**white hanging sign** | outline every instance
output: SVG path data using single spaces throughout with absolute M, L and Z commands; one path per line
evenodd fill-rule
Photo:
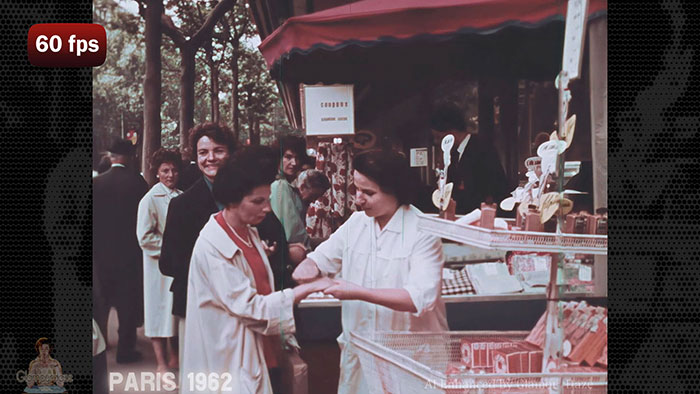
M 353 85 L 343 85 L 315 86 L 304 85 L 302 88 L 302 102 L 304 114 L 304 127 L 307 135 L 321 136 L 344 135 L 350 135 L 354 134 L 354 114 Z
M 565 34 L 562 69 L 567 72 L 569 80 L 577 79 L 580 75 L 582 56 L 584 46 L 585 28 L 587 20 L 588 0 L 569 0 L 568 2 L 566 19 Z

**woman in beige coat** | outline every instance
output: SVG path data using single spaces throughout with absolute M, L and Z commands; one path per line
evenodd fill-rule
M 139 203 L 137 223 L 137 236 L 143 252 L 144 288 L 144 320 L 145 336 L 151 338 L 157 364 L 157 371 L 162 373 L 167 372 L 168 368 L 178 368 L 178 352 L 174 350 L 174 342 L 168 340 L 176 335 L 176 321 L 172 313 L 173 296 L 170 290 L 172 278 L 164 276 L 160 273 L 158 264 L 168 208 L 171 199 L 183 192 L 175 188 L 179 178 L 179 171 L 181 163 L 179 154 L 165 149 L 160 149 L 154 153 L 151 163 L 152 168 L 156 169 L 159 182 L 151 188 Z M 170 353 L 170 358 L 167 362 L 167 353 Z
M 293 313 L 293 305 L 313 292 L 321 291 L 333 283 L 327 279 L 318 280 L 289 289 L 275 291 L 272 271 L 255 227 L 270 211 L 270 184 L 274 181 L 277 170 L 278 160 L 272 149 L 265 147 L 249 147 L 236 153 L 230 162 L 217 173 L 213 189 L 215 199 L 225 206 L 224 210 L 213 215 L 202 229 L 194 247 L 189 269 L 184 353 L 183 357 L 181 393 L 216 393 L 225 392 L 266 394 L 277 392 L 278 358 L 286 344 L 294 344 L 295 323 Z

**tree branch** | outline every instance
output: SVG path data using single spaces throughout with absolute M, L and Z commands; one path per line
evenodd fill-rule
M 195 48 L 199 48 L 207 37 L 211 37 L 211 33 L 219 19 L 235 5 L 235 0 L 221 0 L 209 13 L 205 21 L 197 32 L 192 37 L 189 41 Z
M 182 33 L 174 24 L 171 18 L 164 13 L 161 16 L 161 24 L 163 33 L 170 37 L 178 48 L 183 49 L 188 43 L 188 41 Z

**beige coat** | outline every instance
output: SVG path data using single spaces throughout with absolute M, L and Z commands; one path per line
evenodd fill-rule
M 172 312 L 173 295 L 170 289 L 173 278 L 162 275 L 158 264 L 168 208 L 171 199 L 181 194 L 180 190 L 172 190 L 159 182 L 150 189 L 139 203 L 137 219 L 137 227 L 136 231 L 139 244 L 143 252 L 144 308 L 144 323 L 145 337 L 171 337 L 176 335 L 176 322 Z
M 195 244 L 189 270 L 187 310 L 184 351 L 181 371 L 183 378 L 181 393 L 273 393 L 263 352 L 262 335 L 291 336 L 295 330 L 293 311 L 294 294 L 290 288 L 264 296 L 257 293 L 253 274 L 240 250 L 212 216 L 202 230 Z M 265 264 L 270 284 L 274 286 L 273 275 L 256 229 L 250 228 L 249 233 Z M 214 374 L 220 378 L 218 383 L 213 381 Z M 197 373 L 200 377 L 198 385 Z

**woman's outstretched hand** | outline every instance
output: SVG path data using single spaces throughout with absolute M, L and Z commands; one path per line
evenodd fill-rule
M 324 294 L 331 295 L 336 298 L 340 300 L 357 299 L 362 299 L 361 295 L 365 288 L 356 284 L 340 279 L 333 279 L 334 284 L 328 287 L 324 290 Z
M 335 282 L 331 279 L 327 277 L 322 277 L 317 279 L 310 282 L 304 283 L 297 286 L 293 289 L 295 298 L 293 302 L 297 303 L 311 294 L 317 292 L 323 291 L 329 287 L 335 285 Z

